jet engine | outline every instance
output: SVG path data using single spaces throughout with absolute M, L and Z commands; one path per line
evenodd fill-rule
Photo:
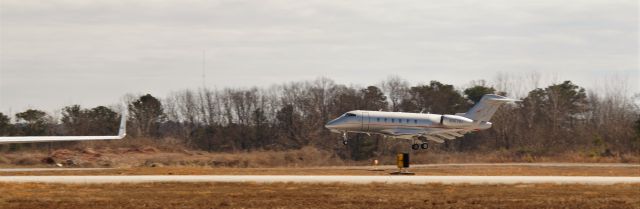
M 474 125 L 473 120 L 461 116 L 453 115 L 442 115 L 440 121 L 441 125 L 448 127 L 460 128 L 467 127 Z

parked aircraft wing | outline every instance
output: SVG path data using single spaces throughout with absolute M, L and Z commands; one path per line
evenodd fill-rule
M 79 141 L 102 140 L 114 140 L 123 139 L 126 135 L 126 123 L 128 110 L 125 104 L 122 111 L 120 125 L 118 135 L 112 136 L 20 136 L 0 137 L 0 144 L 19 143 L 24 143 L 47 142 L 70 141 Z

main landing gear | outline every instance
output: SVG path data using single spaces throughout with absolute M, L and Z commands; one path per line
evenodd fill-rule
M 421 142 L 423 143 L 418 144 L 420 143 L 415 143 L 411 145 L 413 146 L 411 146 L 413 150 L 424 149 L 428 149 L 428 143 L 426 142 Z

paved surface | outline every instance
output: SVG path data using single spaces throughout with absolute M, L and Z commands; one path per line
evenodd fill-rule
M 541 167 L 619 167 L 636 168 L 640 169 L 640 164 L 610 163 L 465 163 L 457 164 L 417 164 L 409 166 L 412 168 L 444 167 L 460 167 L 475 166 L 498 167 L 502 166 Z M 95 170 L 118 169 L 116 168 L 0 168 L 0 172 L 32 172 L 55 171 L 88 171 Z M 396 165 L 381 165 L 376 167 L 372 166 L 334 166 L 312 167 L 304 168 L 307 169 L 325 169 L 329 168 L 334 169 L 371 169 L 375 168 L 380 169 L 397 169 Z
M 268 183 L 284 182 L 299 183 L 351 183 L 355 184 L 378 183 L 399 183 L 422 184 L 431 183 L 454 184 L 538 184 L 542 183 L 559 184 L 578 184 L 601 185 L 621 184 L 630 183 L 640 183 L 640 177 L 615 177 L 571 176 L 306 176 L 266 175 L 138 175 L 136 176 L 0 176 L 0 182 L 11 182 L 18 183 L 31 182 L 54 183 L 134 183 L 157 182 L 245 182 Z
M 53 171 L 85 171 L 102 170 L 115 169 L 113 168 L 0 168 L 0 172 L 34 172 Z
M 640 168 L 640 164 L 616 163 L 471 163 L 467 164 L 461 163 L 463 164 L 423 164 L 415 165 L 415 167 L 427 167 L 450 166 L 515 166 L 536 167 L 635 167 Z
M 638 168 L 640 171 L 640 164 L 618 163 L 451 163 L 449 164 L 411 164 L 410 167 L 413 168 L 420 168 L 443 167 L 471 167 L 475 166 L 492 167 L 564 167 L 568 168 L 589 167 L 628 168 Z M 304 168 L 307 169 L 355 169 L 357 170 L 362 169 L 397 169 L 397 165 L 381 165 L 377 166 L 328 166 L 318 167 Z

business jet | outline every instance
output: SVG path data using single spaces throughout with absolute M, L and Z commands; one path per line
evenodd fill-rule
M 116 140 L 123 139 L 126 135 L 126 126 L 127 114 L 128 110 L 125 104 L 122 112 L 118 134 L 119 135 L 111 136 L 0 136 L 0 144 L 23 143 L 48 142 L 74 141 L 80 141 L 103 140 Z
M 378 134 L 397 139 L 404 139 L 413 140 L 412 149 L 416 150 L 421 149 L 427 149 L 428 145 L 427 141 L 433 141 L 438 143 L 442 143 L 446 140 L 452 140 L 471 132 L 489 129 L 493 125 L 489 121 L 500 106 L 505 103 L 519 101 L 521 101 L 493 94 L 487 94 L 482 97 L 480 101 L 475 105 L 466 113 L 458 113 L 454 115 L 440 114 L 395 112 L 371 111 L 358 110 L 350 111 L 335 119 L 327 123 L 325 127 L 336 133 L 341 133 L 343 137 L 342 143 L 347 146 L 348 142 L 347 133 L 353 133 Z

